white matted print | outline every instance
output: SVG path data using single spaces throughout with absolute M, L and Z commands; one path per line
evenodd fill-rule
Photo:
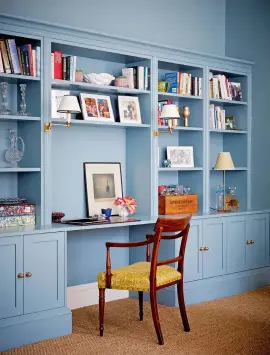
M 120 122 L 125 123 L 137 124 L 141 124 L 142 123 L 141 118 L 140 106 L 138 97 L 128 96 L 118 96 L 118 104 L 119 108 Z
M 121 167 L 121 163 L 99 163 L 85 162 L 84 165 L 85 189 L 86 193 L 86 199 L 87 215 L 90 216 L 96 214 L 100 214 L 102 208 L 112 208 L 112 215 L 118 214 L 117 207 L 113 204 L 115 199 L 118 197 L 123 197 L 122 182 Z
M 171 167 L 175 167 L 186 168 L 194 167 L 194 165 L 193 146 L 171 146 L 167 147 L 167 157 L 171 162 Z
M 114 116 L 111 104 L 111 101 L 109 96 L 97 95 L 81 93 L 80 96 L 81 106 L 84 120 L 114 122 Z

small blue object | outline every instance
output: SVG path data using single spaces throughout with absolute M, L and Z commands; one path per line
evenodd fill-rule
M 106 208 L 108 209 L 101 209 L 101 213 L 105 215 L 107 217 L 105 218 L 110 218 L 111 217 L 112 209 L 110 208 Z
M 163 167 L 171 167 L 171 160 L 167 159 L 165 159 L 162 163 Z

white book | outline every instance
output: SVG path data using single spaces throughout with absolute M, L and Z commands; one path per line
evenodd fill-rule
M 41 58 L 40 55 L 40 47 L 38 46 L 34 49 L 36 49 L 36 76 L 39 77 L 40 77 L 41 73 L 40 72 L 40 66 L 41 68 L 40 63 Z
M 210 104 L 209 107 L 210 123 L 210 129 L 215 129 L 215 119 L 214 114 L 215 116 L 214 104 Z
M 144 67 L 142 66 L 138 66 L 137 69 L 137 79 L 138 87 L 136 87 L 140 90 L 144 90 Z
M 199 78 L 199 96 L 202 96 L 202 78 Z
M 192 79 L 191 74 L 188 74 L 188 95 L 191 95 L 191 87 Z
M 0 51 L 0 73 L 4 73 L 4 68 L 3 63 L 1 49 Z
M 70 91 L 66 90 L 51 90 L 51 118 L 54 119 L 60 119 L 58 118 L 64 119 L 66 118 L 66 114 L 57 112 L 58 108 L 63 97 L 63 96 L 68 95 L 70 95 Z
M 122 71 L 122 75 L 126 77 L 128 81 L 128 87 L 130 88 L 134 88 L 134 69 L 132 68 L 123 68 Z
M 213 89 L 214 99 L 219 99 L 219 88 L 218 79 L 219 78 L 213 77 Z
M 33 67 L 33 76 L 37 76 L 36 63 L 36 50 L 34 49 L 32 49 L 32 53 Z
M 221 108 L 218 106 L 215 107 L 216 115 L 216 128 L 218 129 L 222 129 L 221 120 Z
M 197 96 L 198 96 L 198 84 L 197 77 L 195 77 L 194 80 L 194 95 Z
M 72 77 L 72 81 L 75 82 L 76 70 L 77 60 L 77 56 L 73 56 L 73 68 Z
M 54 78 L 54 53 L 51 53 L 51 74 L 53 80 Z
M 225 110 L 221 110 L 221 125 L 223 130 L 227 129 L 226 128 L 225 123 Z

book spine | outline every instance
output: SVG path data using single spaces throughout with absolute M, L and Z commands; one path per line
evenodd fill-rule
M 24 53 L 19 47 L 18 50 L 20 50 L 20 54 L 22 66 L 22 73 L 23 75 L 27 75 L 26 70 L 25 58 Z
M 0 73 L 3 73 L 4 72 L 4 68 L 2 56 L 1 49 L 0 52 Z
M 72 81 L 74 81 L 75 83 L 76 73 L 77 58 L 77 57 L 78 56 L 73 56 L 73 68 L 72 77 Z
M 32 49 L 32 53 L 33 65 L 33 76 L 37 77 L 35 76 L 37 76 L 36 73 L 36 50 L 34 49 Z
M 30 72 L 29 57 L 29 53 L 27 51 L 23 51 L 24 59 L 25 63 L 25 67 L 27 69 L 25 69 L 27 77 L 28 76 L 30 76 Z
M 9 46 L 9 44 L 8 40 L 5 40 L 6 47 L 7 51 L 8 59 L 10 65 L 11 73 L 14 73 L 14 70 L 12 61 L 11 54 Z
M 20 73 L 23 74 L 23 69 L 22 65 L 21 54 L 20 47 L 17 47 L 17 52 L 19 63 L 20 69 Z
M 134 79 L 133 75 L 134 69 L 132 68 L 123 68 L 122 71 L 122 75 L 126 77 L 128 82 L 128 84 L 127 84 L 129 88 L 134 88 Z
M 62 57 L 62 78 L 63 80 L 67 80 L 67 57 Z
M 66 80 L 70 80 L 70 76 L 71 70 L 70 66 L 71 62 L 69 61 L 71 61 L 71 57 L 66 57 Z
M 62 79 L 62 52 L 58 51 L 54 51 L 54 78 L 57 79 Z
M 145 67 L 144 68 L 144 89 L 147 90 L 148 89 L 147 84 L 148 86 L 147 70 L 149 68 Z
M 31 44 L 26 45 L 28 46 L 28 56 L 29 64 L 30 76 L 34 76 L 34 70 L 33 61 L 32 46 Z
M 41 66 L 40 63 L 41 59 L 40 52 L 40 48 L 38 45 L 36 48 L 36 76 L 39 77 L 41 76 L 41 72 L 40 70 Z
M 147 70 L 148 84 L 148 90 L 150 90 L 151 86 L 151 78 L 150 67 L 146 68 L 149 70 Z
M 201 96 L 202 96 L 202 78 L 199 78 L 198 81 L 199 86 L 198 95 Z
M 4 39 L 0 40 L 0 45 L 3 61 L 5 73 L 11 73 L 10 63 L 9 62 L 8 55 Z
M 56 78 L 54 76 L 54 53 L 51 53 L 51 75 L 52 79 Z
M 138 66 L 137 69 L 137 83 L 138 81 L 137 87 L 139 90 L 143 90 L 144 88 L 144 67 L 142 66 Z
M 21 73 L 20 68 L 19 60 L 18 58 L 17 49 L 15 41 L 15 39 L 10 39 L 6 41 L 8 41 L 8 45 L 13 69 L 14 74 L 19 74 Z
M 179 71 L 177 74 L 178 77 L 177 82 L 178 86 L 177 84 L 177 92 L 179 95 L 180 91 L 180 88 L 181 74 Z
M 70 56 L 69 59 L 69 77 L 68 75 L 67 80 L 72 81 L 73 81 L 74 64 L 74 56 Z
M 133 69 L 134 86 L 134 88 L 138 88 L 137 83 L 137 69 L 135 66 Z

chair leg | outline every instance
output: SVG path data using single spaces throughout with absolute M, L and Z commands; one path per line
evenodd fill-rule
M 184 297 L 183 288 L 183 280 L 181 280 L 181 281 L 177 286 L 178 299 L 180 312 L 184 328 L 184 331 L 189 332 L 190 330 L 189 324 L 186 312 Z
M 160 325 L 158 312 L 157 303 L 157 297 L 156 290 L 152 292 L 150 290 L 150 300 L 151 304 L 152 316 L 156 332 L 159 344 L 161 345 L 165 344 L 164 343 L 163 337 Z
M 139 313 L 140 321 L 143 321 L 143 291 L 138 291 L 139 301 Z
M 105 289 L 99 289 L 99 326 L 100 336 L 103 336 L 104 326 L 104 317 L 105 299 Z

